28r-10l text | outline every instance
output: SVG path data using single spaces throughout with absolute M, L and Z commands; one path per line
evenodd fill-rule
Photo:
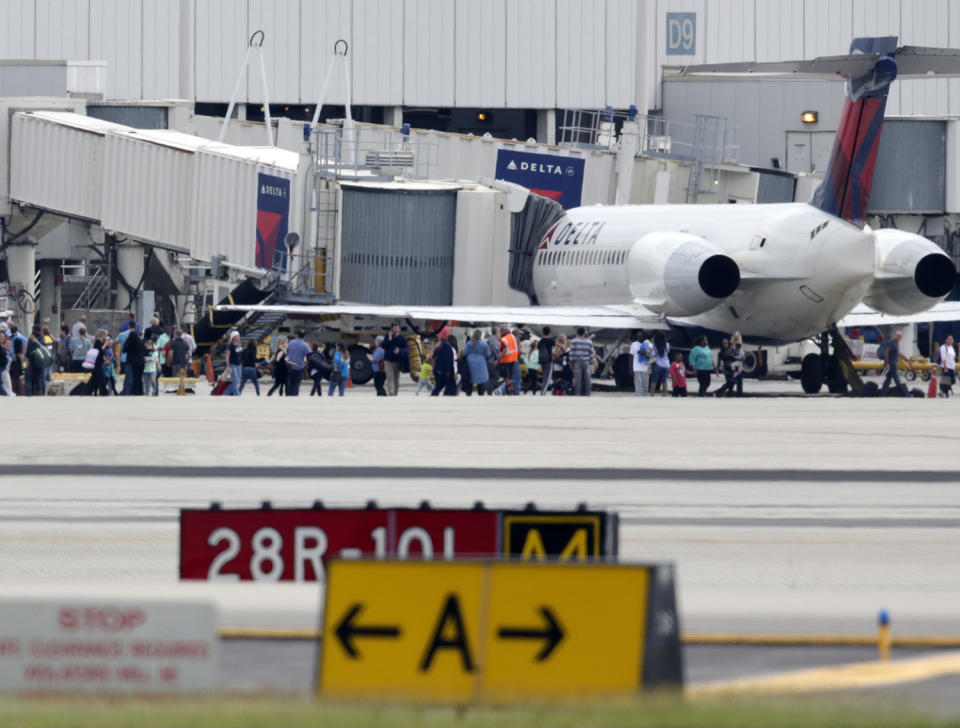
M 261 527 L 251 537 L 252 554 L 249 564 L 249 571 L 254 581 L 280 581 L 289 565 L 282 555 L 283 538 L 277 529 L 270 527 Z M 314 578 L 320 579 L 323 574 L 323 560 L 329 544 L 325 530 L 314 526 L 298 526 L 293 529 L 293 557 L 294 581 L 305 581 L 309 579 L 308 568 L 312 568 Z M 240 580 L 239 573 L 224 573 L 224 569 L 237 558 L 241 550 L 241 538 L 232 528 L 220 527 L 212 532 L 207 541 L 209 546 L 216 548 L 225 543 L 226 548 L 218 554 L 210 564 L 207 577 L 211 580 Z M 402 560 L 418 553 L 425 560 L 434 559 L 434 544 L 430 534 L 423 528 L 415 526 L 402 531 L 397 542 L 396 556 Z M 387 557 L 387 528 L 378 526 L 371 531 L 372 554 L 376 558 Z M 442 557 L 448 560 L 455 557 L 455 528 L 446 526 L 443 531 Z M 359 548 L 343 548 L 338 555 L 342 558 L 358 558 L 371 551 Z

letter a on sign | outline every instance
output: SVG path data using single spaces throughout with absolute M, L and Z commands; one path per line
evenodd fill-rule
M 467 639 L 466 630 L 459 602 L 455 594 L 449 594 L 447 597 L 433 633 L 419 666 L 420 671 L 425 672 L 429 670 L 438 649 L 457 649 L 460 653 L 464 672 L 472 672 L 474 668 Z

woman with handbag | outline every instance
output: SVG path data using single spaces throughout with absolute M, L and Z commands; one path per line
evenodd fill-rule
M 104 341 L 99 337 L 94 340 L 93 345 L 88 351 L 83 363 L 83 368 L 90 373 L 85 392 L 86 396 L 108 396 L 109 393 L 103 366 L 104 362 Z M 88 366 L 88 362 L 91 362 L 92 366 Z
M 328 396 L 333 396 L 335 388 L 339 388 L 339 396 L 343 397 L 345 393 L 345 385 L 350 373 L 350 358 L 345 345 L 343 342 L 338 342 L 336 346 L 336 351 L 334 356 L 333 365 L 330 375 L 330 382 L 328 392 Z

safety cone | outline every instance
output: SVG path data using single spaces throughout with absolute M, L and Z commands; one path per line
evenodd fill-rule
M 931 370 L 931 374 L 928 387 L 927 398 L 936 398 L 938 394 L 938 379 L 936 367 Z
M 350 372 L 346 381 L 346 387 L 351 389 L 354 385 L 352 379 L 352 371 Z
M 209 354 L 205 354 L 206 362 L 206 377 L 208 380 L 209 384 L 214 385 L 215 379 L 211 355 Z

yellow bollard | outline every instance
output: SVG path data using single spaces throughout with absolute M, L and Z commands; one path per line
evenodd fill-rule
M 891 642 L 890 619 L 887 609 L 881 609 L 878 616 L 878 656 L 881 661 L 888 661 L 890 657 Z
M 183 396 L 186 394 L 185 383 L 185 369 L 181 367 L 180 372 L 180 377 L 179 384 L 177 392 L 178 396 Z

